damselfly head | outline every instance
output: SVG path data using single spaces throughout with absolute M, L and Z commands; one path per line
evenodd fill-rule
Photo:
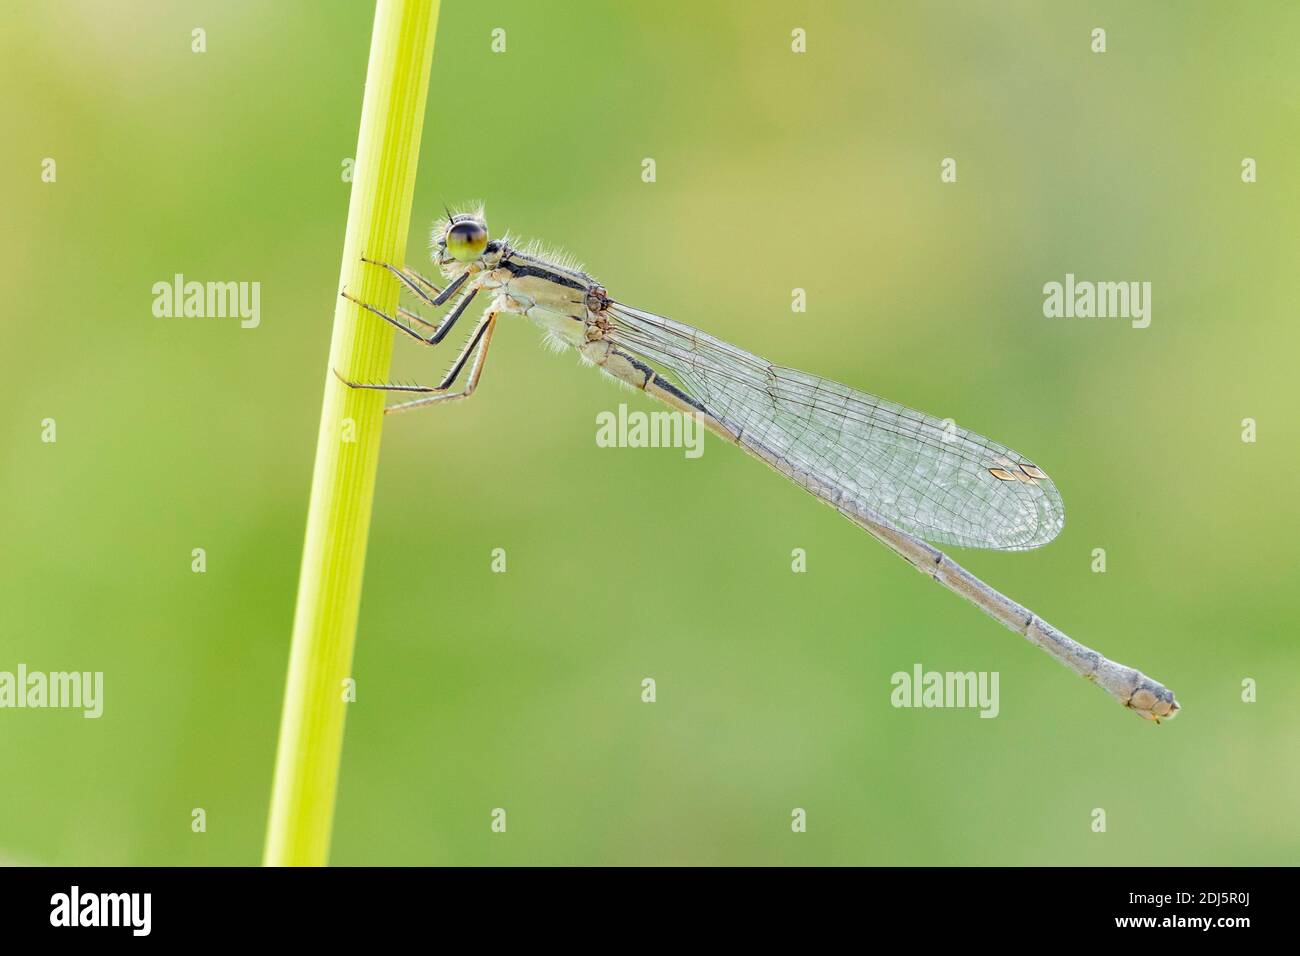
M 489 237 L 486 221 L 481 212 L 467 213 L 452 213 L 448 211 L 447 218 L 436 225 L 433 240 L 436 261 L 444 262 L 449 258 L 465 263 L 470 263 L 480 258 L 487 249 Z

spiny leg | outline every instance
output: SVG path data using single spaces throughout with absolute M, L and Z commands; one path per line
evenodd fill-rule
M 426 346 L 436 346 L 443 340 L 477 294 L 478 289 L 472 289 L 460 299 L 455 308 L 434 327 L 434 332 L 427 339 L 413 328 L 394 317 L 350 295 L 345 288 L 340 295 L 345 298 L 389 323 Z M 462 283 L 466 273 L 448 287 L 448 291 Z M 399 314 L 412 314 L 398 307 Z M 422 319 L 418 319 L 425 325 L 434 325 Z
M 428 328 L 436 329 L 439 324 L 426 319 L 415 312 L 399 305 L 397 308 L 398 315 L 411 321 L 413 321 Z
M 432 307 L 439 307 L 451 297 L 469 277 L 468 270 L 451 282 L 445 289 L 441 289 L 429 280 L 413 270 L 406 268 L 399 268 L 389 263 L 369 259 L 362 255 L 361 259 L 365 263 L 375 265 L 388 270 L 414 294 Z M 436 294 L 431 297 L 421 286 L 431 289 Z
M 429 386 L 414 384 L 388 383 L 366 383 L 354 382 L 345 378 L 335 369 L 334 374 L 350 388 L 423 393 L 443 393 L 447 391 L 463 369 L 471 354 L 478 347 L 478 353 L 471 369 L 471 377 L 476 378 L 481 368 L 487 341 L 489 341 L 497 313 L 489 312 L 480 321 L 469 339 L 438 386 Z
M 409 267 L 395 267 L 390 263 L 367 259 L 363 256 L 362 261 L 366 263 L 376 265 L 386 269 L 392 273 L 411 291 L 416 295 L 433 305 L 433 301 L 422 289 L 429 289 L 433 295 L 440 295 L 443 290 L 426 277 Z
M 497 313 L 493 312 L 488 315 L 481 343 L 468 374 L 465 387 L 459 392 L 438 394 L 385 407 L 385 414 L 409 410 L 434 404 L 468 398 L 475 391 L 483 370 L 496 321 Z

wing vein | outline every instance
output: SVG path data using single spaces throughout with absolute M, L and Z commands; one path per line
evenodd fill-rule
M 945 421 L 808 373 L 778 366 L 690 326 L 616 302 L 607 311 L 613 327 L 606 335 L 616 346 L 651 366 L 703 407 L 741 443 L 817 481 L 796 480 L 836 506 L 846 497 L 855 497 L 906 532 L 938 544 L 1014 550 L 1038 547 L 1054 538 L 1064 524 L 1061 495 L 1049 478 L 1033 476 L 1019 468 L 1032 463 L 1007 447 Z M 998 478 L 994 469 L 1014 477 Z

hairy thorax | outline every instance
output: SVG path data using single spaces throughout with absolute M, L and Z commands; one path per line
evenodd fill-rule
M 577 269 L 564 266 L 524 252 L 507 250 L 477 283 L 494 297 L 494 308 L 528 317 L 540 325 L 546 334 L 548 342 L 557 347 L 572 347 L 589 354 L 584 346 L 601 337 L 602 317 L 609 303 L 605 290 L 589 276 Z

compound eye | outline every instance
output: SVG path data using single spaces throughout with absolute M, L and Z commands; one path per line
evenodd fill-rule
M 474 220 L 462 220 L 452 224 L 446 233 L 445 244 L 447 252 L 456 259 L 463 262 L 469 262 L 481 256 L 486 249 L 488 238 L 487 230 L 483 224 Z

